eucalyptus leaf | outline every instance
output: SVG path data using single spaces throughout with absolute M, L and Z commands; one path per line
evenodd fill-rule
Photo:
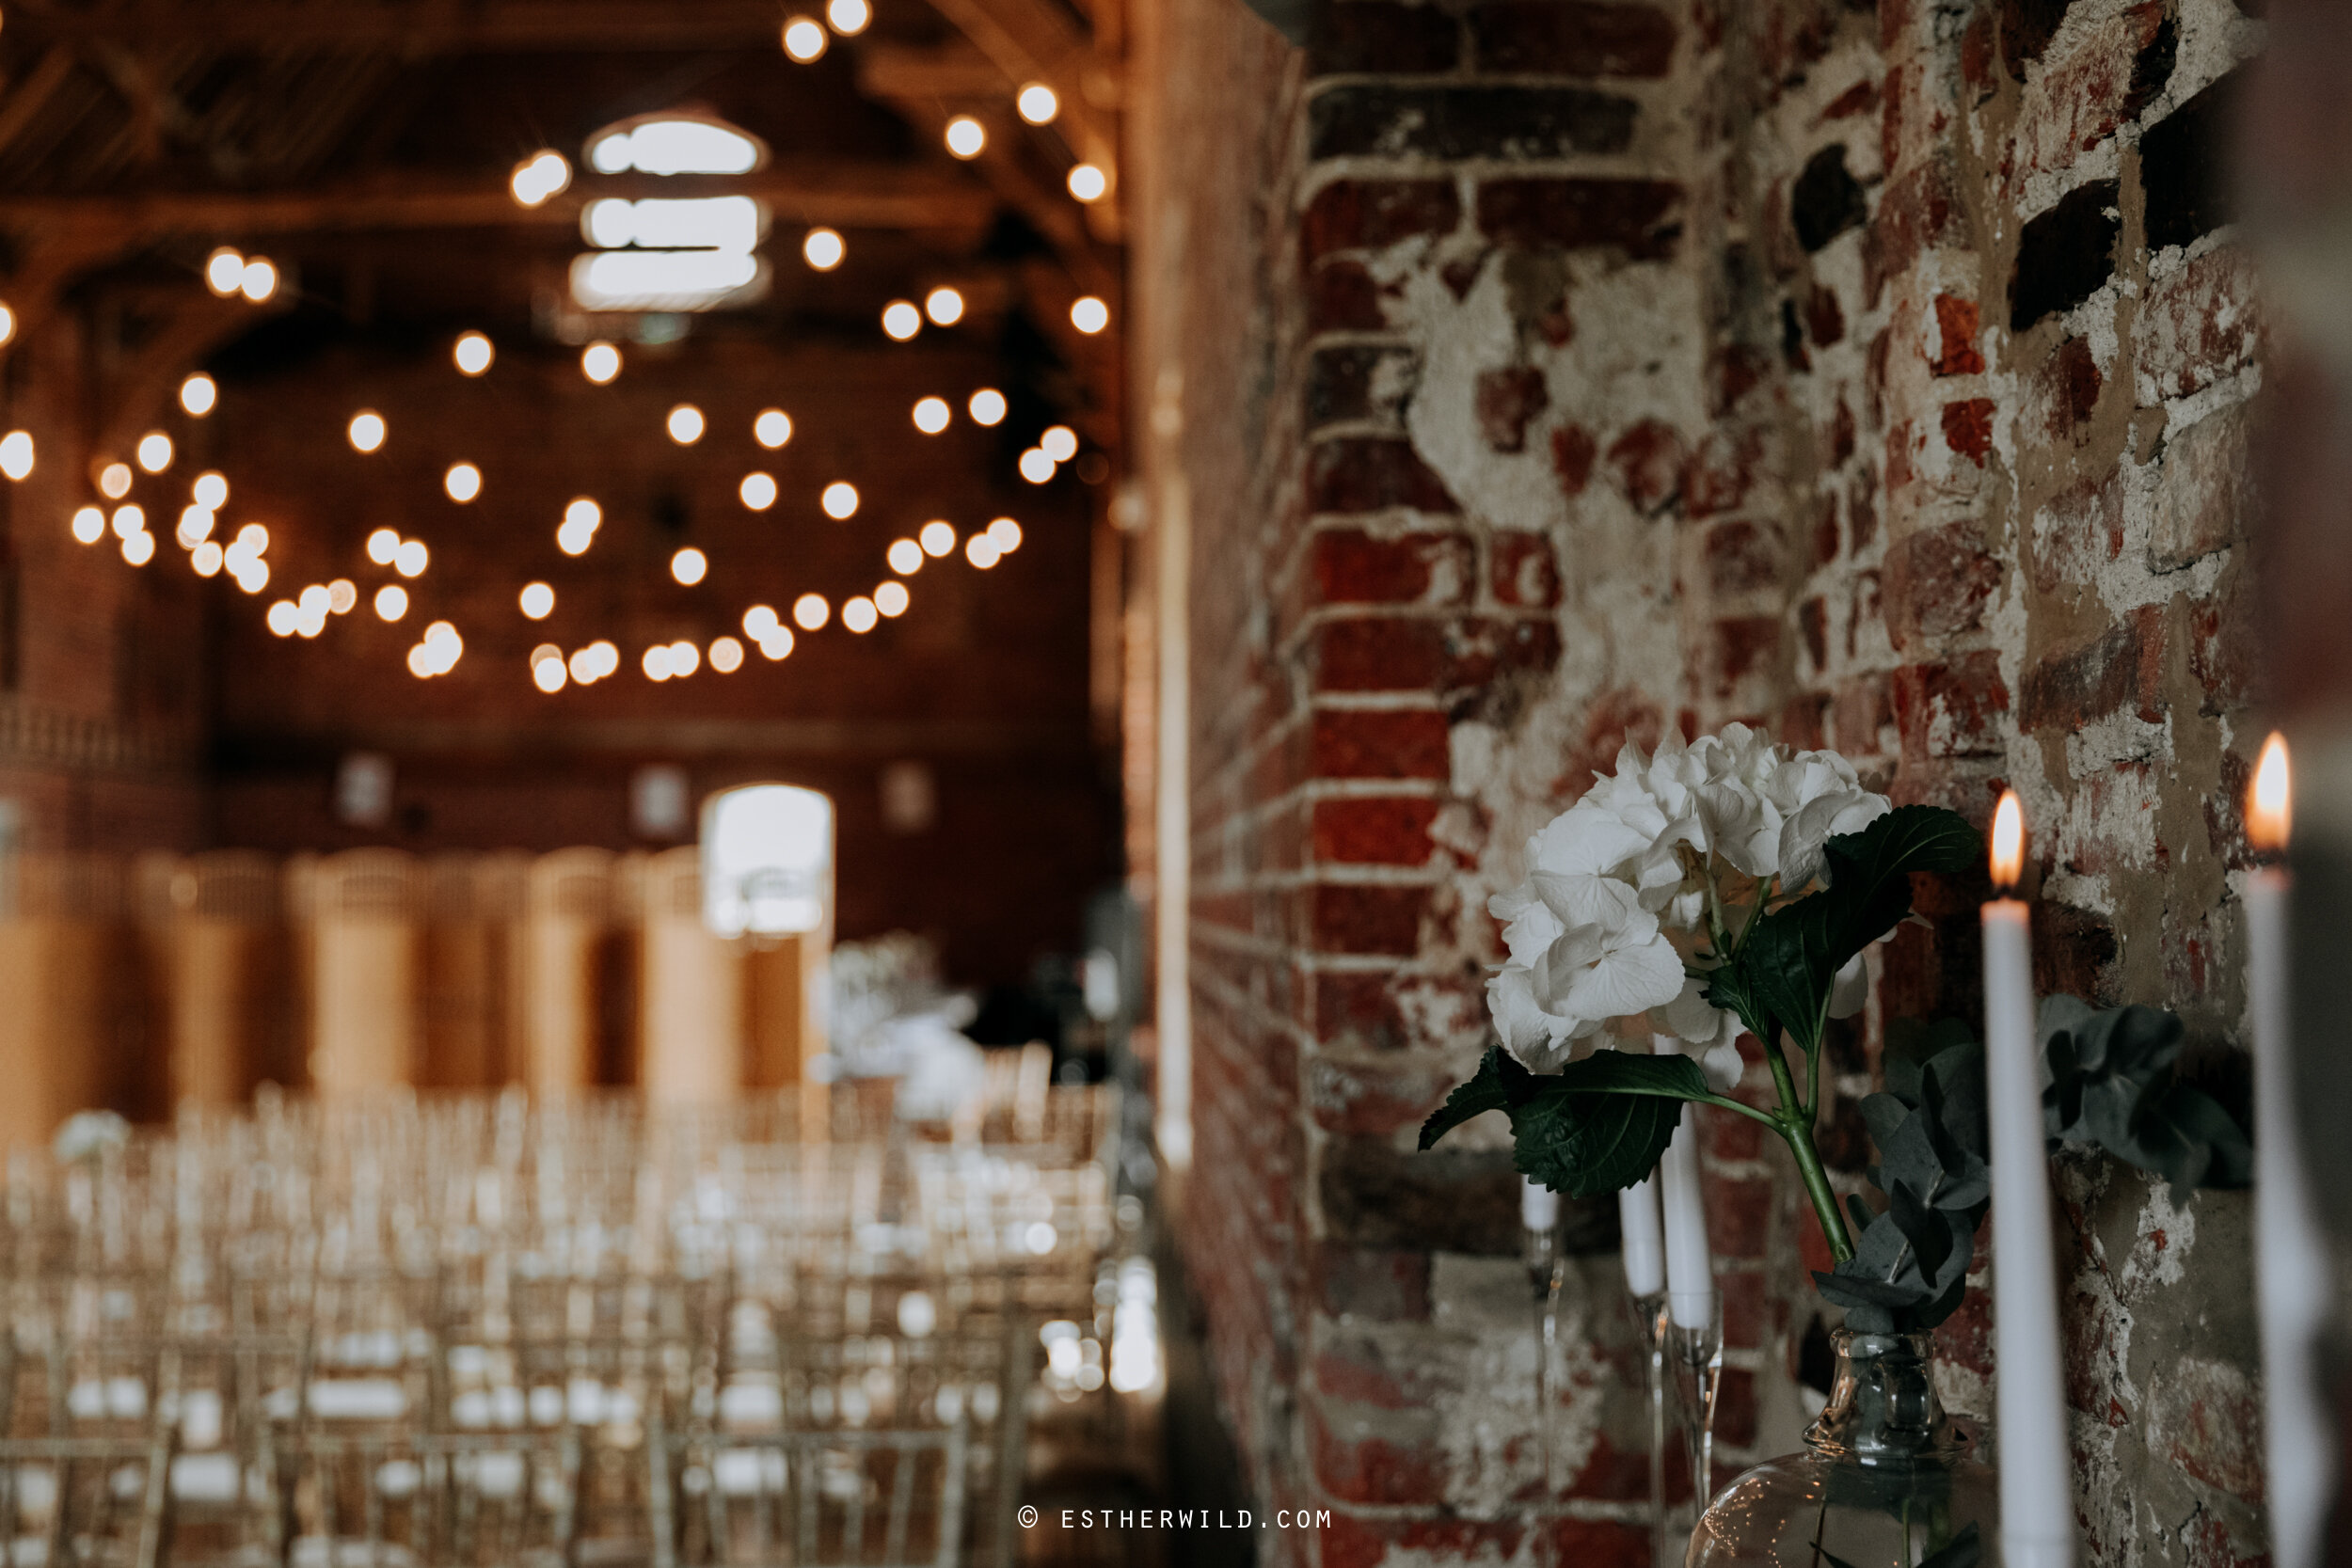
M 2095 1010 L 2079 998 L 2058 994 L 2044 1000 L 2038 1016 L 2046 1080 L 2042 1095 L 2044 1132 L 2053 1144 L 2090 1145 L 2167 1180 L 2177 1204 L 2198 1186 L 2237 1187 L 2251 1180 L 2251 1145 L 2246 1131 L 2218 1101 L 2177 1074 L 2185 1028 L 2176 1014 L 2140 1006 Z

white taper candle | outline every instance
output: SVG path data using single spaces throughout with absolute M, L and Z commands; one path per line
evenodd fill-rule
M 1657 1173 L 1654 1169 L 1651 1176 L 1618 1193 L 1622 1260 L 1628 1291 L 1636 1298 L 1654 1297 L 1665 1289 L 1665 1268 Z
M 2300 1152 L 2293 1083 L 2289 953 L 2292 879 L 2285 868 L 2265 866 L 2249 874 L 2245 892 L 2255 1112 L 2255 1235 L 2265 1402 L 2266 1489 L 2275 1568 L 2314 1568 L 2321 1561 L 2336 1458 L 2336 1437 L 2322 1403 L 2314 1350 L 2331 1295 L 2330 1247 L 2316 1219 Z M 2286 749 L 2275 734 L 2265 747 L 2248 807 L 2249 836 L 2258 848 L 2279 851 L 2286 846 L 2289 804 Z
M 1986 1025 L 1986 1068 L 1994 1221 L 1995 1391 L 2003 1568 L 2071 1568 L 2074 1558 L 2073 1486 L 2066 1434 L 2056 1272 L 2050 1216 L 2041 1079 L 2036 1053 L 2028 906 L 2019 899 L 1998 898 L 1981 908 Z M 2013 795 L 2005 795 L 1996 816 L 1994 847 L 1995 883 L 2014 883 L 2022 858 L 2022 824 Z
M 1559 1209 L 1559 1196 L 1533 1179 L 1522 1176 L 1521 1216 L 1523 1228 L 1529 1232 L 1549 1233 L 1557 1226 Z
M 1705 1331 L 1713 1323 L 1715 1292 L 1699 1164 L 1699 1133 L 1696 1104 L 1685 1102 L 1675 1132 L 1659 1167 L 1669 1313 L 1675 1324 L 1687 1330 Z M 1653 1037 L 1653 1050 L 1660 1054 L 1680 1052 L 1680 1041 L 1670 1036 Z

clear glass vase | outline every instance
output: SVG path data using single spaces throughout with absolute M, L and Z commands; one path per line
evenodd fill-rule
M 1927 1334 L 1869 1334 L 1840 1330 L 1836 1336 L 1836 1373 L 1827 1406 L 1805 1435 L 1806 1449 L 1754 1467 L 1736 1479 L 1708 1508 L 1690 1542 L 1684 1568 L 1992 1568 L 1998 1556 L 1997 1493 L 1994 1470 L 1966 1457 L 1966 1441 L 1943 1413 L 1934 1392 Z

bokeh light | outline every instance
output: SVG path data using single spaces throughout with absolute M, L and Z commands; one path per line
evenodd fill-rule
M 943 558 L 953 552 L 957 542 L 957 536 L 953 526 L 944 520 L 935 519 L 926 523 L 918 534 L 919 543 L 926 553 L 934 558 Z
M 1109 324 L 1109 310 L 1107 305 L 1097 296 L 1086 295 L 1074 300 L 1070 309 L 1070 319 L 1073 326 L 1082 334 L 1092 335 L 1102 332 Z
M 798 15 L 787 20 L 782 30 L 781 40 L 784 51 L 795 61 L 803 64 L 812 63 L 824 54 L 829 40 L 829 36 L 824 26 L 813 18 Z
M 542 620 L 551 612 L 555 605 L 555 593 L 550 585 L 543 581 L 533 581 L 524 586 L 518 596 L 518 606 L 523 615 L 533 621 Z
M 1056 472 L 1056 465 L 1052 456 L 1041 448 L 1032 448 L 1025 451 L 1021 455 L 1018 464 L 1019 472 L 1024 479 L 1034 484 L 1041 484 L 1051 480 Z
M 846 247 L 842 236 L 835 230 L 822 227 L 809 230 L 803 239 L 802 252 L 805 263 L 814 270 L 821 272 L 830 271 L 838 266 L 845 257 Z
M 872 602 L 882 616 L 894 618 L 904 613 L 911 604 L 911 593 L 904 583 L 895 580 L 881 583 L 872 594 Z
M 354 449 L 363 453 L 373 452 L 380 449 L 387 436 L 387 423 L 381 415 L 372 410 L 362 410 L 353 416 L 347 427 L 347 438 Z
M 119 462 L 110 462 L 103 467 L 98 476 L 97 486 L 101 494 L 108 499 L 119 499 L 130 492 L 134 479 L 130 465 Z
M 955 325 L 964 315 L 965 302 L 960 292 L 950 287 L 942 286 L 933 289 L 926 296 L 924 304 L 925 313 L 932 323 L 943 327 Z
M 162 473 L 170 467 L 174 454 L 174 447 L 169 436 L 160 431 L 153 431 L 142 436 L 134 452 L 138 466 L 149 474 Z
M 925 554 L 920 545 L 914 539 L 902 538 L 893 542 L 886 552 L 886 560 L 892 570 L 904 575 L 912 575 L 920 570 L 925 559 Z
M 792 436 L 793 426 L 789 416 L 781 409 L 770 408 L 762 411 L 754 420 L 754 436 L 760 445 L 771 450 L 778 449 L 787 444 Z
M 707 572 L 707 559 L 704 552 L 692 546 L 685 546 L 675 552 L 670 562 L 670 572 L 675 581 L 682 585 L 691 586 L 701 583 Z
M 421 575 L 429 566 L 429 551 L 423 541 L 412 539 L 402 542 L 396 552 L 393 563 L 395 570 L 402 576 L 412 579 Z
M 1007 515 L 993 520 L 986 531 L 986 534 L 1001 555 L 1010 554 L 1019 547 L 1023 540 L 1023 531 L 1017 521 Z
M 1030 82 L 1021 88 L 1016 99 L 1017 110 L 1025 121 L 1034 125 L 1043 125 L 1055 120 L 1059 111 L 1059 98 L 1053 88 L 1041 82 Z
M 1001 392 L 993 388 L 981 388 L 972 394 L 967 404 L 967 411 L 976 423 L 989 427 L 995 426 L 1005 419 L 1008 411 L 1008 402 Z
M 226 297 L 237 294 L 242 285 L 245 264 L 245 258 L 233 248 L 224 246 L 215 249 L 207 258 L 203 273 L 209 289 L 217 295 Z
M 706 430 L 706 420 L 700 409 L 691 404 L 681 403 L 671 409 L 664 423 L 667 432 L 673 441 L 682 446 L 694 444 L 700 440 Z
M 766 511 L 775 503 L 779 493 L 777 483 L 772 476 L 763 471 L 754 471 L 745 475 L 739 486 L 739 496 L 744 506 L 752 511 Z
M 1000 559 L 1001 551 L 986 532 L 975 532 L 965 543 L 965 557 L 975 568 L 986 570 L 993 567 Z
M 274 264 L 264 258 L 247 258 L 241 271 L 238 292 L 251 303 L 263 303 L 274 295 L 278 286 L 279 275 Z
M 191 496 L 195 503 L 208 510 L 217 512 L 224 507 L 230 492 L 225 475 L 214 470 L 208 470 L 199 475 L 191 485 Z
M 5 436 L 0 436 L 0 472 L 12 481 L 23 481 L 35 470 L 35 441 L 28 432 L 20 429 L 8 432 Z
M 196 372 L 182 381 L 178 395 L 180 405 L 189 416 L 200 418 L 209 415 L 216 405 L 218 393 L 216 383 L 207 374 Z
M 724 673 L 733 673 L 742 665 L 744 658 L 743 643 L 732 636 L 722 635 L 710 643 L 707 657 L 712 670 Z
M 610 342 L 600 341 L 589 343 L 582 350 L 580 363 L 583 375 L 594 384 L 605 386 L 616 378 L 622 368 L 622 356 L 619 349 Z
M 895 341 L 903 341 L 911 340 L 921 330 L 923 320 L 921 310 L 910 301 L 899 300 L 890 303 L 882 312 L 882 323 L 885 333 Z
M 73 513 L 71 521 L 71 531 L 77 542 L 87 545 L 96 544 L 104 534 L 106 527 L 105 514 L 96 506 L 85 506 Z
M 836 481 L 825 486 L 820 499 L 821 507 L 828 515 L 837 520 L 846 520 L 857 512 L 859 504 L 859 493 L 853 485 L 844 481 Z
M 876 607 L 871 599 L 861 595 L 852 597 L 844 604 L 841 614 L 842 626 L 852 633 L 863 634 L 870 631 L 878 622 L 879 616 Z
M 812 632 L 822 627 L 830 617 L 830 605 L 823 595 L 807 592 L 795 600 L 792 610 L 793 620 L 802 629 Z
M 919 431 L 927 435 L 936 435 L 946 430 L 951 420 L 951 412 L 946 400 L 936 397 L 925 397 L 914 404 L 912 415 L 914 423 Z
M 1073 166 L 1067 177 L 1067 187 L 1073 198 L 1082 202 L 1091 203 L 1101 199 L 1107 192 L 1109 183 L 1107 175 L 1102 167 L 1093 164 L 1082 162 Z
M 491 341 L 480 331 L 469 331 L 457 337 L 453 351 L 453 360 L 460 372 L 469 376 L 479 376 L 491 367 L 495 355 Z
M 480 468 L 469 462 L 460 462 L 451 466 L 444 475 L 444 488 L 451 499 L 461 504 L 469 503 L 479 497 L 483 483 Z

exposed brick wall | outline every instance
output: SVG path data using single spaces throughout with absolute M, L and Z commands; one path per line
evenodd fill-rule
M 1157 450 L 1187 476 L 1192 533 L 1196 1168 L 1186 1213 L 1228 1400 L 1265 1502 L 1331 1505 L 1344 1522 L 1296 1553 L 1304 1561 L 1641 1560 L 1641 1489 L 1607 1214 L 1578 1217 L 1585 1287 L 1549 1418 L 1549 1497 L 1509 1173 L 1496 1142 L 1412 1156 L 1413 1127 L 1484 1046 L 1481 968 L 1499 957 L 1485 897 L 1518 876 L 1523 840 L 1632 738 L 1745 720 L 1848 754 L 1885 789 L 1984 818 L 2000 786 L 2019 788 L 2034 831 L 2043 985 L 2180 1007 L 2201 1040 L 2228 1043 L 2242 1026 L 2236 800 L 2256 744 L 2247 446 L 2263 378 L 2264 309 L 2217 182 L 2232 93 L 2263 27 L 2227 1 L 1702 6 L 1515 0 L 1444 7 L 1326 0 L 1299 53 L 1216 0 L 1168 0 L 1145 68 L 1166 130 L 1143 140 L 1139 389 L 1182 386 L 1182 438 Z M 2262 1553 L 2243 1196 L 2206 1193 L 2182 1210 L 2130 1170 L 2068 1159 L 2058 1171 L 2076 1256 L 2068 1306 L 2079 1496 L 2092 1560 L 2219 1562 Z M 1738 1127 L 1713 1127 L 1708 1159 L 1730 1347 L 1724 1434 L 1732 1466 L 1795 1443 L 1795 1353 L 1816 1308 L 1799 1264 L 1826 1264 L 1783 1157 Z M 1870 1159 L 1857 1122 L 1885 1017 L 1974 1010 L 1971 888 L 1888 944 L 1872 1010 L 1835 1042 L 1826 1151 L 1851 1185 Z M 1946 1332 L 1945 1391 L 1963 1416 L 1990 1414 L 1988 1311 L 1975 1299 Z

